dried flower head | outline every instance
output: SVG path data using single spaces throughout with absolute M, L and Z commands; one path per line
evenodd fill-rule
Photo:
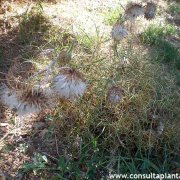
M 107 97 L 109 102 L 115 104 L 121 101 L 124 93 L 124 90 L 119 87 L 115 86 L 113 86 L 109 88 L 108 92 L 108 96 Z
M 31 115 L 35 113 L 39 113 L 41 110 L 42 109 L 48 107 L 49 103 L 48 98 L 44 95 L 42 91 L 34 89 L 29 90 L 27 89 L 23 91 L 17 91 L 10 89 L 5 85 L 2 85 L 1 87 L 1 91 L 0 98 L 1 102 L 12 110 L 16 110 L 16 111 L 19 116 L 24 116 Z
M 145 7 L 145 11 L 144 16 L 147 20 L 151 20 L 155 18 L 157 8 L 155 3 L 152 2 L 148 2 L 146 6 Z
M 144 7 L 140 4 L 131 2 L 127 4 L 125 12 L 125 20 L 128 20 L 133 21 L 138 17 L 144 15 Z
M 112 29 L 111 33 L 112 37 L 115 41 L 119 41 L 128 36 L 129 32 L 119 24 L 115 24 Z
M 82 74 L 77 71 L 73 69 L 68 67 L 63 67 L 65 68 L 61 68 L 60 73 L 59 75 L 54 78 L 53 83 L 52 85 L 55 92 L 60 98 L 63 98 L 73 100 L 77 98 L 82 96 L 84 93 L 86 89 L 86 83 L 85 79 L 84 79 Z
M 11 109 L 17 108 L 19 104 L 17 96 L 17 92 L 16 94 L 13 90 L 10 90 L 5 84 L 1 84 L 0 87 L 0 99 L 2 103 L 2 104 L 6 105 Z
M 25 102 L 31 106 L 33 106 L 33 105 L 38 107 L 39 109 L 46 108 L 49 106 L 48 101 L 49 103 L 48 98 L 44 93 L 42 89 L 38 88 L 29 88 L 31 89 L 26 89 L 23 91 L 21 93 L 18 97 L 19 100 L 23 102 Z

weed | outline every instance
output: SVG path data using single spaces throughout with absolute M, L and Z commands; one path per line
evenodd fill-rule
M 90 36 L 86 34 L 87 35 L 81 36 L 80 36 L 78 40 L 80 44 L 84 47 L 84 50 L 88 52 L 92 52 L 93 51 L 94 43 L 93 37 L 90 37 Z
M 178 32 L 174 26 L 169 24 L 166 26 L 160 26 L 152 24 L 150 25 L 149 25 L 147 29 L 143 32 L 142 37 L 142 41 L 145 43 L 152 45 L 158 45 L 162 43 L 160 41 L 164 38 L 169 35 L 176 35 Z
M 178 67 L 178 63 L 180 60 L 180 55 L 178 49 L 173 46 L 172 44 L 167 41 L 162 41 L 161 44 L 162 42 L 162 46 L 159 46 L 162 48 L 163 52 L 163 58 L 161 59 L 164 59 L 164 62 L 169 62 L 171 61 L 176 63 L 178 70 L 180 67 L 179 65 Z
M 101 177 L 105 178 L 109 172 L 114 173 L 161 173 L 170 172 L 173 167 L 172 158 L 170 154 L 175 158 L 175 143 L 179 137 L 178 128 L 172 127 L 170 122 L 173 121 L 175 125 L 179 118 L 178 111 L 170 106 L 178 107 L 178 103 L 176 100 L 175 86 L 170 75 L 166 72 L 158 65 L 149 63 L 147 57 L 140 54 L 130 49 L 122 48 L 121 53 L 126 55 L 132 65 L 123 72 L 116 67 L 118 59 L 115 59 L 116 62 L 110 62 L 108 58 L 97 62 L 98 57 L 96 55 L 96 60 L 91 61 L 92 65 L 89 67 L 83 67 L 82 71 L 85 71 L 90 83 L 90 92 L 76 104 L 61 104 L 55 115 L 51 118 L 51 122 L 58 127 L 56 131 L 64 135 L 61 139 L 66 148 L 66 153 L 58 158 L 58 162 L 53 166 L 57 173 L 56 178 L 91 179 Z M 106 101 L 105 93 L 108 87 L 107 84 L 111 83 L 113 76 L 117 77 L 114 80 L 117 85 L 121 85 L 125 91 L 125 97 L 117 106 L 109 105 Z M 163 136 L 158 136 L 155 131 L 161 118 L 165 124 L 166 130 Z M 47 165 L 40 170 L 47 171 L 49 166 Z M 77 141 L 77 137 L 81 137 L 81 141 Z M 96 61 L 96 67 L 94 68 L 94 61 Z
M 89 154 L 87 148 L 90 145 L 86 146 L 83 146 L 82 149 L 81 156 L 80 158 L 76 160 L 72 160 L 68 161 L 64 157 L 60 157 L 58 163 L 58 170 L 60 171 L 58 175 L 58 176 L 62 178 L 67 176 L 68 173 L 69 178 L 74 178 L 72 179 L 81 178 L 92 179 L 97 176 L 98 170 L 101 165 L 102 167 L 102 159 L 98 159 L 101 158 L 101 157 L 97 155 L 97 153 L 92 154 L 91 158 L 88 154 Z
M 47 162 L 47 158 L 46 156 L 39 153 L 35 153 L 34 156 L 34 162 L 26 164 L 24 164 L 23 170 L 24 174 L 26 172 L 33 171 L 36 175 L 38 171 L 38 170 L 45 169 L 46 169 L 46 165 L 48 161 Z
M 69 31 L 51 27 L 46 27 L 39 22 L 33 19 L 32 15 L 28 14 L 22 22 L 21 33 L 22 42 L 25 42 L 32 47 L 32 39 L 35 34 L 42 33 L 46 42 L 36 48 L 40 51 L 48 47 L 55 49 L 58 52 L 63 49 L 71 47 L 72 43 L 77 39 L 77 43 L 74 49 L 74 55 L 71 62 L 67 66 L 77 67 L 84 74 L 88 84 L 88 90 L 82 98 L 74 102 L 64 101 L 60 101 L 59 106 L 54 109 L 42 119 L 43 123 L 47 124 L 46 128 L 39 131 L 33 131 L 28 137 L 34 143 L 34 136 L 38 142 L 33 147 L 33 156 L 30 162 L 24 164 L 23 169 L 24 174 L 28 174 L 33 173 L 40 176 L 45 179 L 107 179 L 108 173 L 163 173 L 167 172 L 178 171 L 179 165 L 179 157 L 178 153 L 180 145 L 179 123 L 180 116 L 179 109 L 179 96 L 175 80 L 175 71 L 171 73 L 161 64 L 150 61 L 154 57 L 158 60 L 164 61 L 170 63 L 179 63 L 178 52 L 169 42 L 164 40 L 165 36 L 176 34 L 176 29 L 169 25 L 165 27 L 159 26 L 151 26 L 143 33 L 142 38 L 143 43 L 156 47 L 156 54 L 144 53 L 140 46 L 136 47 L 131 41 L 120 43 L 117 48 L 118 57 L 111 57 L 108 48 L 102 50 L 106 37 L 99 35 L 98 30 L 96 36 L 87 35 L 83 31 L 78 37 L 74 37 Z M 124 92 L 120 101 L 116 105 L 109 103 L 107 96 L 108 89 L 113 86 L 121 87 Z M 111 11 L 105 18 L 108 25 L 116 22 L 119 15 L 120 10 Z M 19 150 L 24 153 L 30 148 L 25 142 L 19 145 Z M 36 61 L 42 66 L 48 62 L 46 60 L 36 57 Z M 121 67 L 121 60 L 127 59 L 129 63 L 127 67 Z M 158 135 L 158 127 L 163 124 L 162 133 Z M 41 11 L 36 11 L 39 17 L 44 17 Z M 53 73 L 59 72 L 58 65 Z M 47 173 L 51 174 L 50 178 L 45 178 Z M 28 23 L 30 26 L 25 28 Z M 30 57 L 26 57 L 33 61 Z

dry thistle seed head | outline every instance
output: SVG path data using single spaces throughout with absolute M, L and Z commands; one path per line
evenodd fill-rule
M 18 116 L 25 117 L 29 115 L 31 115 L 35 113 L 39 113 L 40 112 L 40 108 L 33 104 L 28 104 L 28 103 L 24 101 L 24 102 L 20 100 L 20 98 L 22 94 L 22 92 L 13 90 L 11 90 L 6 86 L 2 86 L 2 91 L 0 95 L 0 99 L 2 103 L 10 109 L 13 110 L 15 110 Z
M 15 91 L 9 89 L 5 84 L 1 84 L 0 87 L 0 99 L 1 103 L 5 105 L 11 109 L 12 110 L 14 108 L 18 107 L 19 101 L 18 103 L 17 97 L 17 93 L 16 95 Z
M 131 2 L 127 4 L 125 12 L 125 20 L 128 20 L 133 21 L 138 17 L 144 15 L 144 7 L 140 4 Z
M 25 89 L 23 92 L 22 90 L 18 91 L 10 89 L 5 85 L 4 85 L 0 88 L 1 90 L 0 99 L 2 103 L 12 110 L 16 110 L 16 111 L 19 116 L 23 116 L 26 117 L 27 115 L 31 115 L 35 113 L 39 113 L 42 109 L 49 107 L 50 109 L 51 105 L 49 102 L 50 102 L 42 90 L 36 89 Z
M 115 86 L 113 86 L 109 88 L 107 98 L 110 103 L 115 104 L 116 104 L 121 101 L 124 94 L 124 90 L 122 88 Z
M 155 18 L 157 7 L 157 5 L 156 4 L 152 2 L 148 2 L 146 6 L 145 7 L 145 11 L 144 16 L 147 20 L 151 20 Z
M 116 41 L 121 41 L 122 39 L 127 37 L 129 33 L 127 29 L 126 29 L 122 26 L 119 24 L 115 24 L 112 29 L 111 34 L 112 38 Z
M 44 93 L 43 90 L 35 88 L 28 88 L 30 89 L 26 89 L 23 91 L 21 93 L 18 97 L 19 101 L 25 102 L 29 105 L 32 106 L 36 106 L 41 109 L 44 108 L 45 108 L 49 107 L 48 98 Z
M 53 86 L 53 89 L 57 95 L 61 98 L 69 99 L 70 100 L 74 100 L 79 97 L 81 97 L 84 93 L 86 89 L 86 82 L 82 74 L 77 71 L 73 69 L 68 67 L 63 67 L 65 68 L 61 68 L 59 75 L 54 78 L 52 86 Z

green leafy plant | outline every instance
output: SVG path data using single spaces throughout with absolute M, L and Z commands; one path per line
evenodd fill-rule
M 28 163 L 24 164 L 23 168 L 22 168 L 24 173 L 26 173 L 32 171 L 33 171 L 36 175 L 38 171 L 44 169 L 46 169 L 48 161 L 46 156 L 39 153 L 35 153 L 34 156 L 34 162 L 30 163 Z

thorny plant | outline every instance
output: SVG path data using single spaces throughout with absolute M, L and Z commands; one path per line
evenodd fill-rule
M 34 153 L 34 157 L 30 163 L 24 165 L 23 172 L 25 174 L 34 171 L 34 174 L 38 175 L 43 171 L 46 178 L 47 172 L 53 172 L 55 178 L 66 179 L 68 178 L 81 179 L 87 178 L 92 179 L 100 177 L 106 177 L 109 172 L 114 173 L 147 173 L 152 172 L 159 173 L 170 172 L 179 165 L 177 160 L 178 156 L 177 152 L 179 145 L 179 112 L 177 100 L 179 96 L 174 78 L 164 66 L 150 61 L 149 52 L 143 51 L 141 46 L 138 46 L 133 43 L 134 34 L 128 35 L 125 24 L 119 24 L 114 34 L 119 36 L 117 44 L 115 56 L 112 57 L 109 53 L 104 53 L 101 48 L 103 45 L 103 37 L 99 37 L 95 39 L 85 35 L 79 36 L 77 41 L 66 38 L 62 39 L 67 33 L 59 39 L 59 31 L 53 27 L 47 31 L 52 35 L 48 36 L 50 44 L 48 50 L 42 46 L 43 51 L 40 51 L 40 55 L 34 59 L 34 64 L 38 64 L 41 58 L 45 69 L 39 65 L 41 69 L 27 78 L 27 82 L 40 82 L 40 86 L 46 90 L 60 83 L 56 91 L 60 91 L 64 99 L 65 98 L 83 91 L 84 96 L 75 102 L 60 100 L 60 104 L 53 109 L 53 116 L 51 113 L 45 117 L 47 124 L 50 126 L 41 137 L 40 149 L 42 153 Z M 47 141 L 54 137 L 55 144 L 52 149 L 56 149 L 57 157 L 52 156 L 44 152 L 42 144 L 46 145 Z M 134 11 L 134 7 L 138 7 L 138 12 L 142 13 L 140 4 L 133 6 L 126 6 L 131 13 L 124 17 L 128 18 Z M 154 36 L 149 35 L 149 30 L 146 30 L 143 38 L 149 42 L 154 41 Z M 87 83 L 88 87 L 85 94 L 81 87 L 85 87 L 84 84 L 77 87 L 76 79 L 81 83 Z M 67 61 L 61 63 L 62 57 L 62 50 L 68 56 Z M 46 85 L 53 80 L 54 84 L 46 89 Z M 95 42 L 97 48 L 92 52 L 92 47 Z M 61 153 L 57 144 L 61 144 Z M 83 73 L 86 76 L 87 82 L 84 80 Z M 64 88 L 68 95 L 61 91 Z M 75 71 L 73 67 L 79 68 Z M 56 48 L 50 50 L 52 46 Z M 86 51 L 88 47 L 91 51 Z M 64 44 L 65 40 L 69 41 Z M 134 20 L 134 16 L 130 20 Z M 34 69 L 39 69 L 38 66 Z

